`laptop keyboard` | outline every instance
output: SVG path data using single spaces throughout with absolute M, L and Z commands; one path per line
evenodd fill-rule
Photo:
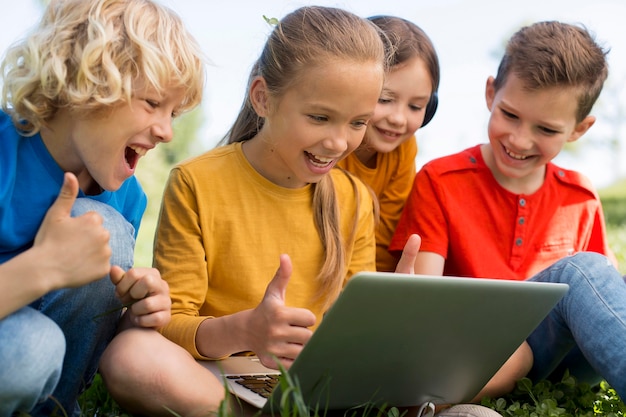
M 232 379 L 237 383 L 250 390 L 265 398 L 268 398 L 274 388 L 278 383 L 279 379 L 279 375 L 273 374 L 266 375 L 241 375 L 243 376 L 233 375 L 227 376 L 228 379 Z

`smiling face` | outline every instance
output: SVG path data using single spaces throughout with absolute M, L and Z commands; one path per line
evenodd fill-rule
M 42 129 L 42 138 L 53 157 L 64 171 L 70 171 L 77 175 L 82 190 L 86 193 L 97 193 L 101 189 L 113 191 L 118 189 L 124 181 L 134 174 L 139 159 L 161 142 L 169 142 L 172 138 L 172 120 L 183 99 L 183 90 L 171 88 L 166 96 L 148 88 L 140 88 L 135 91 L 130 103 L 123 103 L 93 115 L 84 115 L 67 111 L 60 111 L 46 128 Z
M 376 106 L 375 111 L 367 130 L 364 144 L 358 152 L 368 152 L 372 155 L 376 152 L 387 153 L 392 151 L 415 134 L 417 130 L 423 123 L 426 107 L 432 93 L 432 80 L 425 62 L 418 56 L 396 67 L 392 68 L 388 73 L 385 80 L 382 93 Z
M 587 131 L 595 121 L 595 117 L 589 116 L 577 124 L 576 118 L 578 101 L 578 93 L 577 89 L 559 86 L 532 91 L 525 89 L 522 81 L 511 73 L 502 88 L 495 90 L 493 77 L 487 81 L 486 100 L 491 113 L 488 126 L 489 146 L 483 146 L 483 153 L 487 164 L 500 184 L 511 191 L 519 193 L 530 193 L 536 191 L 543 182 L 546 164 L 558 155 L 566 143 L 575 141 Z
M 383 73 L 381 64 L 376 62 L 364 63 L 342 60 L 334 60 L 322 66 L 307 67 L 296 81 L 279 97 L 273 97 L 269 94 L 264 78 L 258 77 L 251 83 L 250 96 L 257 114 L 264 119 L 263 127 L 257 136 L 244 144 L 244 153 L 256 170 L 272 182 L 287 188 L 298 188 L 310 183 L 316 183 L 334 167 L 337 162 L 355 149 L 362 141 L 368 122 L 372 116 L 382 87 Z

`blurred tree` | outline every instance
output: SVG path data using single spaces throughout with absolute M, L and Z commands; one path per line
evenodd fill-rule
M 588 144 L 594 146 L 602 146 L 606 148 L 611 159 L 612 179 L 617 180 L 623 177 L 625 172 L 621 162 L 624 144 L 622 142 L 626 129 L 626 103 L 624 100 L 626 97 L 626 76 L 622 74 L 620 78 L 616 75 L 611 74 L 606 83 L 595 107 L 592 113 L 597 116 L 596 124 L 601 126 L 596 126 L 592 129 L 602 130 L 605 133 L 600 137 L 591 136 Z

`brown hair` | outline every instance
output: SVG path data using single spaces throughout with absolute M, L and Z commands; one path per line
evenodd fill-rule
M 500 63 L 494 86 L 496 91 L 504 85 L 509 74 L 513 73 L 522 80 L 526 88 L 533 90 L 558 86 L 579 88 L 577 122 L 582 121 L 590 112 L 601 91 L 608 74 L 607 51 L 603 50 L 584 27 L 553 21 L 545 21 L 524 27 L 513 35 L 506 46 L 506 52 Z
M 252 69 L 248 85 L 256 76 L 262 76 L 265 80 L 270 95 L 274 98 L 278 99 L 299 80 L 303 72 L 326 63 L 330 60 L 342 59 L 362 63 L 373 63 L 380 65 L 381 77 L 385 70 L 385 52 L 378 30 L 374 24 L 347 11 L 331 7 L 309 6 L 300 8 L 284 17 L 272 31 L 259 58 Z M 318 276 L 320 283 L 320 296 L 326 296 L 326 304 L 331 303 L 339 291 L 346 273 L 346 244 L 340 232 L 339 218 L 339 207 L 331 175 L 327 175 L 314 185 L 313 203 L 315 215 L 315 223 L 325 250 L 325 260 Z M 248 92 L 236 121 L 222 142 L 232 143 L 246 140 L 256 136 L 263 126 L 264 120 L 257 115 L 252 106 Z M 355 193 L 357 189 L 350 174 L 345 173 L 352 182 Z
M 419 27 L 413 23 L 402 18 L 391 16 L 373 16 L 368 19 L 381 29 L 382 38 L 385 44 L 388 65 L 392 68 L 405 62 L 413 58 L 418 57 L 425 62 L 431 78 L 433 92 L 438 91 L 440 80 L 440 67 L 438 57 L 432 42 L 425 32 Z

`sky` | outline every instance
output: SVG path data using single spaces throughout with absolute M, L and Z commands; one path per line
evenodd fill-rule
M 603 120 L 601 114 L 609 115 L 620 109 L 625 113 L 621 128 L 622 137 L 626 132 L 626 32 L 623 18 L 626 14 L 626 3 L 622 0 L 531 0 L 511 2 L 496 0 L 318 0 L 314 2 L 299 0 L 156 0 L 175 10 L 182 18 L 210 61 L 207 70 L 207 84 L 203 105 L 205 120 L 201 133 L 203 149 L 212 148 L 234 121 L 243 99 L 250 67 L 260 53 L 271 29 L 262 16 L 280 18 L 299 7 L 313 4 L 343 8 L 364 17 L 382 14 L 400 16 L 417 24 L 429 35 L 439 55 L 441 70 L 438 110 L 432 122 L 417 134 L 419 149 L 417 160 L 418 167 L 433 158 L 462 150 L 475 144 L 486 142 L 486 125 L 489 117 L 484 98 L 484 90 L 487 77 L 495 74 L 505 40 L 522 26 L 539 20 L 557 20 L 585 25 L 601 45 L 610 50 L 608 57 L 610 72 L 603 94 L 592 112 L 598 116 L 598 122 L 581 140 L 600 140 L 615 132 L 616 124 Z M 25 34 L 38 20 L 43 10 L 39 0 L 0 0 L 0 53 L 4 53 L 9 44 Z M 587 147 L 582 155 L 574 156 L 563 154 L 554 161 L 565 167 L 578 170 L 588 176 L 597 187 L 608 185 L 616 176 L 610 165 L 615 155 L 598 146 L 594 150 Z

